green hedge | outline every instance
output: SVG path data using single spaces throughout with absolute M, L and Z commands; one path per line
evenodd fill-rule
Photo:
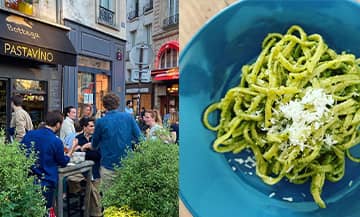
M 41 193 L 41 187 L 37 185 L 34 185 L 34 178 L 28 176 L 30 167 L 34 162 L 34 157 L 26 158 L 23 150 L 20 149 L 18 143 L 4 144 L 4 139 L 3 135 L 0 135 L 0 216 L 13 217 L 40 217 L 45 216 L 46 211 L 45 204 L 45 200 Z
M 166 144 L 162 141 L 157 139 L 155 140 L 148 140 L 141 142 L 135 151 L 129 153 L 127 157 L 122 160 L 122 167 L 116 169 L 116 177 L 112 186 L 108 189 L 104 189 L 103 206 L 108 207 L 113 206 L 118 207 L 129 206 L 130 209 L 140 212 L 142 216 L 149 217 L 178 217 L 178 162 L 179 160 L 178 145 L 174 144 Z

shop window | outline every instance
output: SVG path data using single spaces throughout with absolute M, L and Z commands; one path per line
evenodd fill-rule
M 84 104 L 88 104 L 93 105 L 94 103 L 94 92 L 95 88 L 94 81 L 94 74 L 82 72 L 79 72 L 78 75 L 78 107 L 79 109 L 83 107 Z M 80 111 L 77 113 L 80 114 Z
M 22 13 L 29 15 L 33 15 L 33 0 L 5 0 L 5 7 L 16 10 Z
M 160 61 L 160 67 L 161 69 L 166 68 L 173 68 L 178 66 L 178 51 L 175 49 L 170 48 L 170 49 L 165 50 L 161 56 Z
M 179 85 L 177 84 L 172 84 L 172 85 L 167 87 L 167 93 L 170 94 L 178 94 Z
M 109 92 L 110 88 L 110 85 L 109 80 L 110 82 L 109 76 L 102 74 L 96 74 L 95 78 L 96 88 L 96 93 L 95 91 L 96 99 L 96 106 L 97 110 L 99 110 L 104 111 L 105 109 L 102 102 L 102 98 L 105 94 Z
M 101 100 L 104 95 L 109 92 L 110 88 L 110 81 L 109 76 L 108 76 L 104 74 L 95 74 L 83 72 L 79 72 L 78 75 L 78 108 L 81 108 L 84 104 L 88 104 L 92 106 L 94 109 L 99 110 L 104 110 L 104 108 Z
M 17 94 L 23 96 L 23 107 L 29 114 L 35 127 L 38 127 L 40 123 L 45 120 L 45 112 L 47 109 L 47 82 L 45 81 L 28 80 L 22 79 L 13 79 L 13 86 L 12 90 L 14 95 Z

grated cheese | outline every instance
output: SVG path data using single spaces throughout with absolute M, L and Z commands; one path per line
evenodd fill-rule
M 273 125 L 269 128 L 268 133 L 286 133 L 288 136 L 288 141 L 282 144 L 283 148 L 292 145 L 299 145 L 302 152 L 305 147 L 312 148 L 308 141 L 311 137 L 312 129 L 317 130 L 327 122 L 323 121 L 330 116 L 329 107 L 334 104 L 334 100 L 331 95 L 327 95 L 323 89 L 317 89 L 309 88 L 305 91 L 305 95 L 300 99 L 292 100 L 285 104 L 280 104 L 278 113 L 273 114 L 279 117 L 270 120 Z M 330 146 L 336 143 L 329 134 L 322 140 L 326 145 Z

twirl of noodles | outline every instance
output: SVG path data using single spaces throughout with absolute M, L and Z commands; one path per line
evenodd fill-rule
M 273 185 L 286 177 L 291 183 L 301 184 L 311 179 L 311 194 L 319 207 L 326 208 L 325 202 L 321 199 L 321 194 L 325 180 L 337 183 L 345 174 L 345 156 L 356 162 L 360 162 L 359 158 L 352 156 L 349 149 L 360 142 L 360 134 L 358 129 L 360 124 L 360 61 L 352 54 L 343 53 L 339 54 L 327 46 L 322 37 L 318 34 L 307 35 L 301 27 L 294 25 L 289 28 L 286 34 L 271 33 L 263 40 L 261 53 L 253 64 L 243 66 L 240 84 L 228 90 L 225 97 L 207 107 L 203 115 L 203 123 L 209 129 L 217 132 L 217 137 L 213 143 L 213 149 L 219 153 L 229 152 L 238 153 L 249 147 L 256 159 L 256 173 L 266 184 Z M 218 126 L 213 126 L 208 122 L 209 114 L 217 110 L 221 113 Z

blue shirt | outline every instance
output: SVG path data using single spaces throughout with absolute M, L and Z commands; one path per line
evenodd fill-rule
M 125 112 L 126 112 L 133 115 L 134 113 L 133 108 L 129 107 L 131 108 L 128 107 L 125 107 Z
M 36 163 L 32 168 L 33 173 L 38 176 L 41 181 L 42 186 L 47 186 L 56 187 L 58 180 L 58 166 L 65 167 L 70 159 L 68 156 L 64 155 L 64 147 L 62 142 L 55 134 L 51 129 L 44 127 L 39 129 L 27 132 L 21 143 L 25 144 L 27 150 L 31 150 L 32 144 L 33 142 L 35 151 L 38 153 L 38 157 Z
M 75 132 L 70 134 L 66 136 L 65 135 L 64 142 L 63 144 L 70 150 L 71 150 L 73 143 L 73 142 L 75 138 L 78 134 L 79 133 Z
M 95 131 L 93 135 L 92 142 L 92 147 L 96 149 L 100 147 L 101 155 L 101 165 L 107 169 L 114 170 L 114 165 L 121 166 L 120 161 L 122 157 L 126 156 L 126 149 L 131 149 L 134 142 L 138 142 L 140 135 L 141 135 L 140 130 L 135 120 L 131 114 L 125 112 L 121 112 L 113 110 L 106 113 L 105 116 L 97 120 L 95 124 Z

